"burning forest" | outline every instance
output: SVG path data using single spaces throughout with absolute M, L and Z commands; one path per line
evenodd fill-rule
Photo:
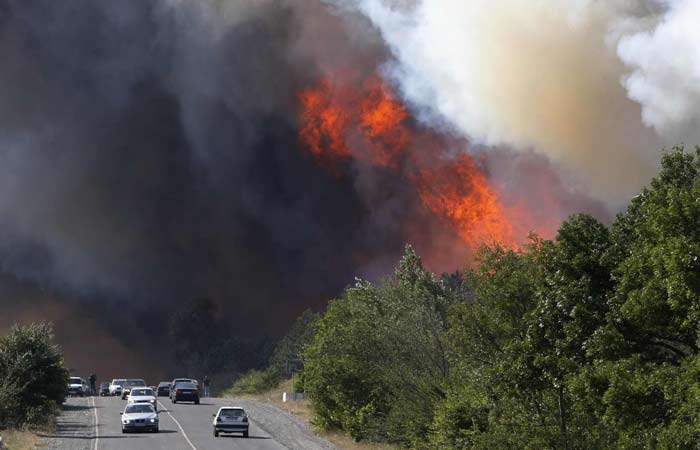
M 668 38 L 662 28 L 682 6 L 648 7 L 647 2 L 571 2 L 571 8 L 555 8 L 545 0 L 530 8 L 515 0 L 491 9 L 474 6 L 479 2 L 352 0 L 155 0 L 124 2 L 76 0 L 68 2 L 0 1 L 0 86 L 0 290 L 6 325 L 14 321 L 55 320 L 70 355 L 80 341 L 96 335 L 108 351 L 129 355 L 127 341 L 135 336 L 161 345 L 171 340 L 172 323 L 137 319 L 125 325 L 124 315 L 144 316 L 187 311 L 200 300 L 205 320 L 222 328 L 215 338 L 229 343 L 244 335 L 260 355 L 305 308 L 320 310 L 357 276 L 378 280 L 391 270 L 407 242 L 414 246 L 432 272 L 453 272 L 470 266 L 481 246 L 497 244 L 510 249 L 522 248 L 531 233 L 552 239 L 563 219 L 576 212 L 588 212 L 606 223 L 652 175 L 660 158 L 650 150 L 693 135 L 693 118 L 675 121 L 671 106 L 656 104 L 652 93 L 668 88 L 648 65 L 644 50 L 662 52 Z M 91 323 L 82 331 L 64 325 L 66 311 L 77 311 Z M 261 364 L 253 356 L 240 354 L 236 370 Z M 170 354 L 154 364 L 170 368 Z M 113 368 L 107 357 L 96 367 Z M 139 369 L 147 364 L 137 355 Z

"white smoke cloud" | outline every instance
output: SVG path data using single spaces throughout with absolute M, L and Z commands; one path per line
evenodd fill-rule
M 676 142 L 683 141 L 687 144 L 700 144 L 700 2 L 696 0 L 676 0 L 670 2 L 662 20 L 649 30 L 644 30 L 623 36 L 618 45 L 618 53 L 623 62 L 633 70 L 624 82 L 630 96 L 641 104 L 644 123 L 653 127 L 661 135 Z
M 650 81 L 646 73 L 628 78 L 625 86 L 622 81 L 629 70 L 624 63 L 647 68 L 643 58 L 635 59 L 637 45 L 643 38 L 624 37 L 620 49 L 626 57 L 623 63 L 617 53 L 617 44 L 632 23 L 637 24 L 653 19 L 661 6 L 652 0 L 503 0 L 495 1 L 465 0 L 356 0 L 352 5 L 375 24 L 392 50 L 393 60 L 386 66 L 387 74 L 395 80 L 406 99 L 424 120 L 435 126 L 445 126 L 477 143 L 492 146 L 505 145 L 518 150 L 539 152 L 560 165 L 572 186 L 583 188 L 615 209 L 623 206 L 656 171 L 660 145 L 667 143 L 647 125 L 657 127 L 640 80 Z M 646 121 L 642 121 L 641 107 L 637 100 L 644 105 Z

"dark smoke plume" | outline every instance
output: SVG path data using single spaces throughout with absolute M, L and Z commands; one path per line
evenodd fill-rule
M 5 314 L 0 323 L 3 328 L 16 321 L 54 320 L 59 340 L 67 346 L 69 363 L 87 372 L 101 350 L 116 356 L 131 373 L 163 374 L 169 362 L 134 350 L 133 341 L 148 348 L 168 348 L 168 314 L 196 299 L 207 298 L 214 304 L 214 317 L 237 337 L 279 336 L 304 308 L 320 308 L 357 275 L 376 277 L 392 268 L 406 240 L 414 243 L 436 270 L 455 270 L 465 263 L 464 248 L 455 234 L 420 207 L 415 191 L 398 174 L 348 161 L 342 176 L 320 169 L 298 139 L 299 92 L 331 71 L 376 74 L 391 54 L 368 19 L 318 0 L 0 0 L 0 306 Z M 572 212 L 589 200 L 567 194 L 561 212 Z M 106 356 L 97 362 L 104 377 L 119 369 Z M 489 168 L 495 176 L 516 164 Z M 550 167 L 534 158 L 534 165 Z
M 204 295 L 215 303 L 218 316 L 241 334 L 279 334 L 298 313 L 309 306 L 318 306 L 349 282 L 363 260 L 398 252 L 402 239 L 374 220 L 353 186 L 319 170 L 298 145 L 295 117 L 296 92 L 316 71 L 312 57 L 323 60 L 322 49 L 312 36 L 339 19 L 329 15 L 322 28 L 308 30 L 303 22 L 311 14 L 325 14 L 322 7 L 269 2 L 130 0 L 0 1 L 0 87 L 0 267 L 6 278 L 23 283 L 26 289 L 52 294 L 38 301 L 33 295 L 4 295 L 1 307 L 23 301 L 21 319 L 64 317 L 46 310 L 45 305 L 71 301 L 66 310 L 92 308 L 91 302 L 114 305 L 99 323 L 123 339 L 131 332 L 160 343 L 164 326 L 152 315 L 155 331 L 121 325 L 133 311 L 163 312 Z M 328 51 L 328 60 L 338 56 Z

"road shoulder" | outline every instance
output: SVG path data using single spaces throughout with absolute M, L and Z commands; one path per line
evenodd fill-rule
M 276 441 L 290 450 L 338 450 L 333 444 L 319 437 L 301 420 L 289 413 L 273 405 L 254 400 L 232 399 L 224 399 L 225 403 L 242 407 L 247 411 L 254 423 L 267 433 Z
M 56 420 L 56 424 L 54 432 L 49 434 L 39 434 L 43 439 L 43 448 L 50 450 L 91 450 L 93 447 L 93 442 L 95 438 L 94 409 L 90 402 L 89 398 L 69 398 L 63 406 L 63 410 Z

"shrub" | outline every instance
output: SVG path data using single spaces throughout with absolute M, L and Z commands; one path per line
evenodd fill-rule
M 55 412 L 65 398 L 68 373 L 64 366 L 63 356 L 58 346 L 54 344 L 51 326 L 44 323 L 25 326 L 14 326 L 6 336 L 0 338 L 0 425 L 17 427 L 44 423 Z
M 237 379 L 227 393 L 230 394 L 259 394 L 273 389 L 278 386 L 281 380 L 281 374 L 274 368 L 269 368 L 265 370 L 250 370 Z

